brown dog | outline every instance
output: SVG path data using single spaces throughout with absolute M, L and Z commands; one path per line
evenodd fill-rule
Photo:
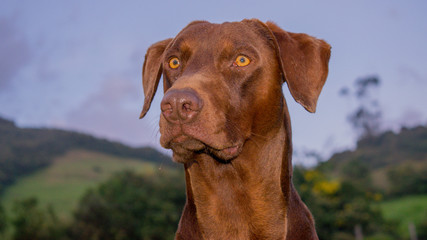
M 327 77 L 330 47 L 326 42 L 307 35 L 287 32 L 270 22 L 265 23 L 253 19 L 240 22 L 217 24 L 200 21 L 192 22 L 175 37 L 154 44 L 147 51 L 143 68 L 143 84 L 145 99 L 141 119 L 148 111 L 162 74 L 165 94 L 161 103 L 162 114 L 160 118 L 161 146 L 172 149 L 174 160 L 184 164 L 186 174 L 187 200 L 176 235 L 176 239 L 219 239 L 223 240 L 252 239 L 285 240 L 317 239 L 313 218 L 295 190 L 291 180 L 292 174 L 291 158 L 292 154 L 290 118 L 282 90 L 282 82 L 286 82 L 294 99 L 311 112 L 315 112 L 318 97 Z

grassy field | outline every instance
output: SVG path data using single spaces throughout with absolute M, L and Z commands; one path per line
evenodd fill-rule
M 427 216 L 427 195 L 420 195 L 418 196 L 409 196 L 381 203 L 381 208 L 385 218 L 391 220 L 395 221 L 400 222 L 399 231 L 404 236 L 409 236 L 408 228 L 408 224 L 411 222 L 415 224 L 419 223 L 423 219 Z
M 49 167 L 27 176 L 19 179 L 16 183 L 7 189 L 4 193 L 1 200 L 6 210 L 10 213 L 14 201 L 31 197 L 36 197 L 42 206 L 46 206 L 50 204 L 61 219 L 66 220 L 70 219 L 73 210 L 86 190 L 95 186 L 109 177 L 115 172 L 125 170 L 132 170 L 139 173 L 148 174 L 152 174 L 159 170 L 158 166 L 152 163 L 143 162 L 139 160 L 121 158 L 94 152 L 90 152 L 81 150 L 74 150 L 59 158 Z

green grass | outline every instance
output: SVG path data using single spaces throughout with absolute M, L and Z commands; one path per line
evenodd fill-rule
M 384 202 L 380 204 L 384 217 L 388 220 L 392 220 L 400 223 L 399 226 L 399 232 L 404 236 L 409 236 L 408 227 L 409 222 L 416 224 L 420 223 L 427 214 L 427 195 L 418 195 L 416 196 L 407 196 L 397 199 Z
M 152 174 L 159 171 L 157 165 L 150 163 L 134 159 L 128 159 L 116 157 L 99 153 L 80 150 L 74 150 L 59 158 L 50 166 L 35 173 L 19 179 L 15 184 L 6 189 L 1 200 L 7 212 L 10 214 L 14 201 L 31 197 L 36 197 L 41 207 L 51 205 L 59 217 L 64 220 L 69 220 L 82 195 L 89 189 L 104 181 L 117 171 L 130 170 L 145 174 Z

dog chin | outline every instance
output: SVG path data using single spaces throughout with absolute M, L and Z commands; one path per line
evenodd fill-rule
M 242 147 L 239 145 L 218 149 L 212 147 L 206 144 L 199 140 L 191 138 L 183 137 L 178 137 L 167 144 L 166 148 L 172 149 L 173 153 L 173 159 L 177 162 L 184 163 L 195 159 L 198 154 L 206 154 L 210 156 L 219 162 L 227 163 L 236 158 L 240 154 Z

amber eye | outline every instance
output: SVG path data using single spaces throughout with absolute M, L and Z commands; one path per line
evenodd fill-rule
M 241 55 L 237 57 L 235 61 L 235 64 L 240 67 L 243 67 L 249 65 L 251 61 L 245 56 Z
M 170 68 L 175 69 L 179 67 L 180 66 L 180 62 L 178 58 L 176 57 L 174 57 L 169 60 L 169 64 Z

